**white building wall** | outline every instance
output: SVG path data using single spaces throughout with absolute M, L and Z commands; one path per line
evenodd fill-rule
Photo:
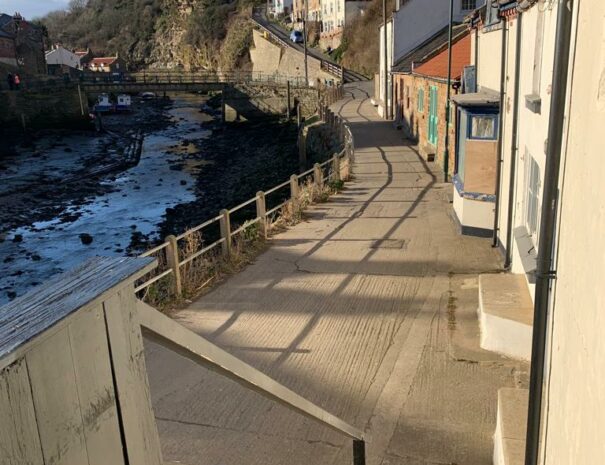
M 395 41 L 394 56 L 395 62 L 397 60 L 433 36 L 440 30 L 449 24 L 449 10 L 450 0 L 409 0 L 393 15 L 394 21 Z M 466 14 L 470 13 L 470 10 L 462 10 L 463 0 L 454 0 L 454 21 L 461 22 Z M 485 0 L 477 0 L 476 4 L 479 6 L 483 4 Z
M 384 86 L 385 80 L 385 55 L 384 51 L 385 44 L 384 29 L 384 25 L 381 25 L 379 30 L 380 38 L 380 48 L 379 93 L 380 101 L 378 107 L 378 112 L 380 116 L 384 116 L 385 109 L 384 105 L 385 97 L 385 90 Z M 387 58 L 386 69 L 389 71 L 387 75 L 388 81 L 388 102 L 391 103 L 392 78 L 390 71 L 393 64 L 393 22 L 389 21 L 387 24 Z
M 605 125 L 605 31 L 603 20 L 605 16 L 605 3 L 601 0 L 584 0 L 574 3 L 578 15 L 575 48 L 572 52 L 571 90 L 566 153 L 563 163 L 556 267 L 557 271 L 550 325 L 549 371 L 546 377 L 546 396 L 544 408 L 544 436 L 541 463 L 546 465 L 587 464 L 602 464 L 605 456 L 605 339 L 602 332 L 605 327 L 605 279 L 602 271 L 605 267 L 605 243 L 602 239 L 605 228 L 605 190 L 602 179 L 605 162 L 603 155 L 603 129 Z
M 80 69 L 81 67 L 80 57 L 74 53 L 68 50 L 63 47 L 58 47 L 46 53 L 46 63 L 49 65 L 63 65 L 68 66 L 75 69 Z
M 488 31 L 484 30 L 479 30 L 478 45 L 478 52 L 479 68 L 477 72 L 478 78 L 478 87 L 498 92 L 500 91 L 500 77 L 501 59 L 502 37 L 502 31 L 498 29 L 493 29 Z M 473 61 L 475 56 L 473 49 L 472 57 Z

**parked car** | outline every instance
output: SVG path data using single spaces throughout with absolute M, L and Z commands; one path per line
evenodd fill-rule
M 294 30 L 290 35 L 290 40 L 295 43 L 303 43 L 303 35 L 301 31 Z

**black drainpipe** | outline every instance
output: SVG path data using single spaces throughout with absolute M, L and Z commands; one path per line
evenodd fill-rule
M 502 36 L 501 59 L 500 94 L 500 107 L 498 135 L 499 139 L 497 154 L 496 180 L 494 221 L 492 243 L 492 247 L 498 247 L 498 242 L 500 199 L 501 177 L 503 158 L 503 147 L 504 141 L 503 132 L 505 105 L 505 88 L 506 72 L 505 67 L 506 63 L 507 37 L 507 19 L 502 16 Z
M 556 33 L 550 111 L 544 180 L 543 200 L 542 204 L 536 278 L 530 383 L 526 444 L 525 465 L 537 465 L 539 452 L 543 389 L 547 328 L 547 316 L 550 298 L 551 282 L 557 276 L 553 266 L 558 196 L 558 190 L 561 156 L 564 133 L 566 95 L 568 79 L 573 9 L 574 0 L 559 0 Z
M 504 268 L 509 270 L 512 260 L 512 231 L 516 169 L 516 164 L 519 150 L 518 143 L 519 102 L 520 86 L 520 72 L 521 50 L 522 22 L 522 13 L 519 11 L 517 19 L 515 61 L 515 80 L 513 112 L 511 155 L 511 162 L 509 184 L 509 192 L 507 218 L 507 230 Z

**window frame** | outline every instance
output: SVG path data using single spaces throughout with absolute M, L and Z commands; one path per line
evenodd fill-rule
M 417 112 L 423 114 L 424 112 L 424 97 L 425 91 L 424 93 L 424 88 L 420 87 L 417 91 Z
M 460 3 L 460 7 L 462 11 L 473 11 L 478 8 L 477 7 L 477 0 L 461 0 Z M 468 7 L 464 5 L 473 5 Z
M 497 141 L 499 137 L 499 114 L 495 112 L 494 113 L 486 112 L 480 113 L 469 113 L 468 117 L 466 134 L 467 140 L 484 141 Z M 472 135 L 472 124 L 474 118 L 486 118 L 488 117 L 494 120 L 494 135 L 489 137 L 480 137 Z

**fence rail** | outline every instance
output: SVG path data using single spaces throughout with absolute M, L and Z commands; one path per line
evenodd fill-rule
M 136 291 L 141 292 L 164 277 L 173 275 L 174 292 L 176 296 L 182 296 L 181 274 L 183 265 L 187 264 L 220 246 L 225 257 L 232 255 L 232 239 L 237 235 L 257 224 L 261 224 L 261 233 L 265 238 L 274 224 L 274 217 L 282 209 L 289 205 L 296 209 L 299 198 L 301 183 L 309 179 L 315 188 L 323 188 L 325 182 L 346 180 L 351 176 L 354 159 L 354 139 L 349 127 L 328 108 L 330 104 L 342 97 L 342 86 L 325 91 L 317 113 L 335 132 L 343 145 L 343 149 L 321 164 L 315 164 L 313 168 L 298 174 L 294 174 L 286 181 L 265 191 L 260 191 L 253 197 L 230 209 L 224 209 L 216 216 L 176 236 L 168 236 L 165 242 L 145 252 L 140 256 L 147 257 L 157 253 L 163 253 L 164 262 L 168 268 L 160 273 L 137 284 Z M 217 223 L 220 227 L 220 238 L 185 257 L 180 256 L 178 242 Z M 231 214 L 255 204 L 255 215 L 232 230 Z M 289 197 L 272 208 L 267 209 L 267 198 L 290 185 Z M 327 168 L 327 174 L 323 171 Z

